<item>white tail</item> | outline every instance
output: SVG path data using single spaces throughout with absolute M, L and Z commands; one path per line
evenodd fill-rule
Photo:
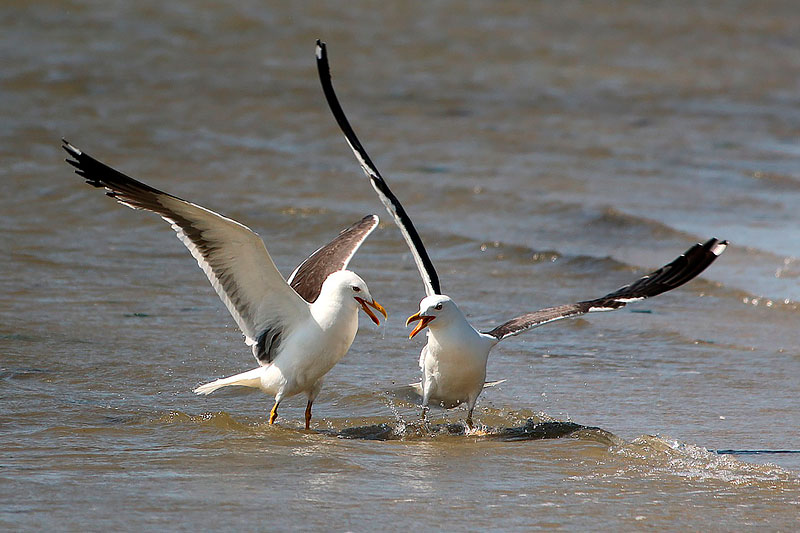
M 423 396 L 423 390 L 421 381 L 416 383 L 408 384 L 419 396 Z M 501 380 L 493 381 L 484 383 L 483 388 L 487 388 L 496 386 L 501 384 L 507 381 L 505 378 Z
M 264 371 L 268 367 L 258 367 L 258 368 L 232 376 L 226 378 L 222 378 L 202 385 L 192 391 L 198 394 L 207 395 L 215 391 L 220 388 L 228 386 L 243 386 L 256 388 L 260 388 L 261 384 L 261 377 Z

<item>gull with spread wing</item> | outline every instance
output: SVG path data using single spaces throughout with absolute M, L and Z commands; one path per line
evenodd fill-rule
M 63 147 L 72 159 L 65 160 L 92 186 L 105 189 L 108 196 L 129 207 L 154 212 L 167 221 L 196 260 L 241 330 L 259 365 L 255 369 L 205 384 L 194 390 L 198 394 L 208 394 L 222 387 L 235 385 L 258 388 L 276 398 L 268 422 L 275 423 L 278 407 L 283 399 L 302 393 L 306 394 L 305 428 L 309 430 L 312 404 L 320 391 L 325 374 L 346 354 L 357 333 L 359 307 L 378 325 L 380 321 L 370 307 L 387 316 L 384 308 L 373 299 L 365 282 L 356 274 L 346 269 L 351 259 L 362 243 L 378 224 L 377 215 L 369 215 L 342 232 L 330 242 L 313 253 L 285 280 L 277 269 L 261 238 L 246 226 L 205 208 L 156 189 L 123 174 L 64 141 Z
M 676 288 L 696 277 L 724 251 L 728 243 L 713 238 L 702 244 L 697 244 L 670 263 L 636 281 L 602 297 L 544 309 L 520 315 L 489 331 L 481 332 L 473 327 L 453 300 L 442 292 L 437 274 L 418 233 L 402 205 L 390 189 L 356 136 L 338 101 L 332 85 L 325 44 L 317 41 L 316 54 L 319 77 L 329 106 L 350 147 L 385 207 L 393 217 L 409 247 L 423 281 L 426 297 L 421 300 L 418 312 L 408 318 L 406 325 L 417 322 L 409 337 L 413 337 L 427 327 L 427 343 L 421 351 L 419 363 L 422 373 L 422 414 L 424 419 L 431 400 L 446 406 L 455 406 L 466 402 L 468 411 L 466 422 L 469 428 L 473 427 L 472 415 L 478 397 L 484 386 L 489 352 L 500 340 L 544 324 L 593 312 L 617 310 L 629 303 L 651 297 Z

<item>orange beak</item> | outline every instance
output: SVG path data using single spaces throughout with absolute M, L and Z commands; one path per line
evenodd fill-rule
M 373 299 L 371 302 L 369 302 L 359 297 L 354 297 L 364 311 L 371 319 L 376 325 L 380 325 L 380 321 L 377 317 L 368 306 L 372 307 L 381 313 L 385 317 L 383 318 L 388 318 L 388 315 L 384 307 L 379 303 Z
M 409 335 L 409 339 L 413 338 L 414 336 L 427 326 L 430 322 L 436 318 L 435 316 L 424 316 L 420 315 L 420 311 L 411 316 L 407 319 L 406 326 L 410 325 L 413 321 L 419 321 L 418 323 Z

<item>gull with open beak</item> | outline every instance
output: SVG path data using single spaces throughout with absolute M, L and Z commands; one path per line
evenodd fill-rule
M 489 331 L 481 332 L 472 327 L 455 302 L 441 291 L 439 279 L 420 237 L 406 211 L 392 192 L 356 136 L 338 101 L 332 85 L 325 44 L 317 41 L 316 54 L 319 77 L 329 106 L 349 145 L 380 199 L 394 219 L 410 249 L 422 279 L 426 296 L 420 303 L 418 312 L 408 318 L 407 325 L 417 322 L 411 333 L 410 338 L 427 328 L 427 343 L 421 352 L 419 363 L 422 373 L 422 413 L 424 418 L 431 400 L 450 407 L 466 402 L 468 410 L 466 421 L 468 428 L 473 428 L 472 414 L 478 397 L 484 386 L 489 352 L 500 340 L 547 323 L 592 312 L 617 310 L 629 303 L 660 294 L 680 286 L 697 276 L 724 251 L 728 243 L 714 239 L 693 246 L 675 260 L 646 276 L 602 297 L 544 309 L 520 315 Z
M 425 309 L 425 311 L 419 311 L 409 317 L 406 322 L 406 328 L 413 322 L 418 321 L 417 324 L 409 335 L 409 339 L 413 338 L 414 336 L 428 326 L 430 322 L 434 320 L 437 317 L 434 315 L 422 315 L 423 312 L 429 312 L 431 309 Z M 439 305 L 438 303 L 435 305 Z
M 310 429 L 312 403 L 320 391 L 325 374 L 347 353 L 357 333 L 359 308 L 363 309 L 374 323 L 381 323 L 372 309 L 387 317 L 385 309 L 372 297 L 366 283 L 356 274 L 346 269 L 353 255 L 379 222 L 377 215 L 369 215 L 346 229 L 300 264 L 286 281 L 281 276 L 260 237 L 244 225 L 205 208 L 156 189 L 123 174 L 64 141 L 63 147 L 72 159 L 65 160 L 92 186 L 106 189 L 108 196 L 131 208 L 152 211 L 167 221 L 196 260 L 241 330 L 259 366 L 252 370 L 205 384 L 195 389 L 196 394 L 208 394 L 220 388 L 234 385 L 257 388 L 276 398 L 269 417 L 269 424 L 275 423 L 278 407 L 283 399 L 302 393 L 306 394 L 305 428 Z

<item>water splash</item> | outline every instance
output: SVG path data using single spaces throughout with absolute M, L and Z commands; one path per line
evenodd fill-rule
M 796 487 L 800 480 L 800 476 L 774 465 L 763 465 L 743 462 L 728 454 L 720 454 L 702 447 L 659 436 L 640 436 L 631 442 L 609 448 L 612 454 L 626 459 L 628 467 L 624 470 L 619 470 L 620 474 L 635 472 L 645 476 L 668 474 L 695 480 L 714 480 L 727 482 L 736 485 L 754 485 L 771 487 L 777 484 L 790 484 Z

